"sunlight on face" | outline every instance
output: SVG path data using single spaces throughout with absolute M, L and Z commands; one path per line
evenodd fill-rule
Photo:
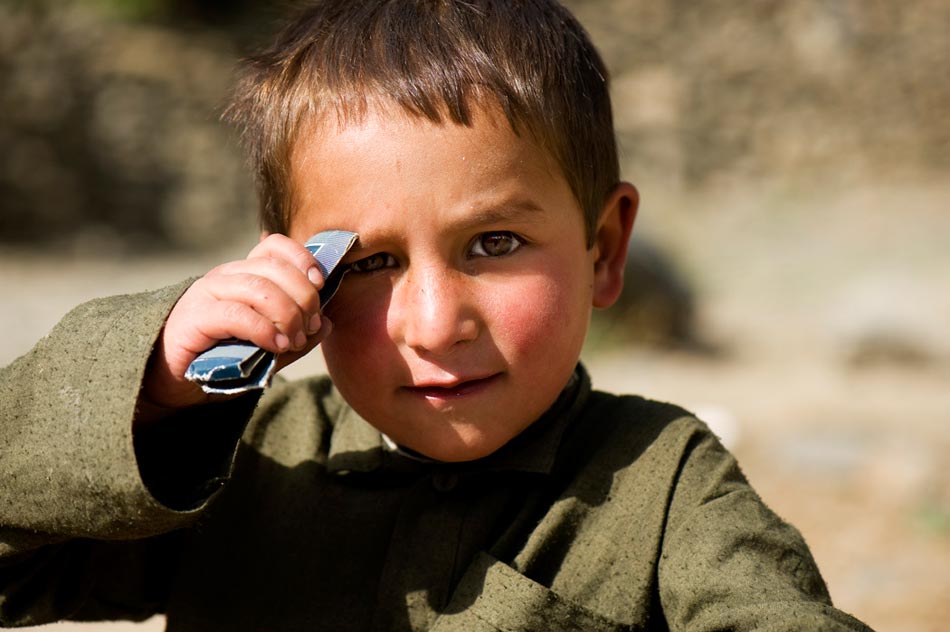
M 291 236 L 300 241 L 323 229 L 343 229 L 359 232 L 360 242 L 344 261 L 353 266 L 327 313 L 335 328 L 322 345 L 329 372 L 342 395 L 361 416 L 400 444 L 437 459 L 455 461 L 475 459 L 494 452 L 538 418 L 566 385 L 577 361 L 590 318 L 594 256 L 586 247 L 582 213 L 558 167 L 529 141 L 514 134 L 503 117 L 479 110 L 471 126 L 439 125 L 384 109 L 371 111 L 361 124 L 322 126 L 300 140 L 293 157 L 295 205 Z

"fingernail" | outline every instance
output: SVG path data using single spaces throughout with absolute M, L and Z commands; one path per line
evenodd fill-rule
M 311 283 L 316 285 L 322 281 L 322 276 L 316 266 L 313 266 L 308 269 L 307 274 L 308 278 Z
M 312 316 L 310 320 L 308 325 L 308 329 L 311 334 L 318 332 L 320 330 L 322 323 L 321 314 L 317 314 Z
M 283 351 L 289 348 L 289 340 L 287 336 L 282 333 L 278 333 L 275 337 L 275 343 L 279 350 Z
M 295 337 L 295 348 L 300 349 L 306 345 L 307 339 L 306 335 L 302 332 L 298 332 Z

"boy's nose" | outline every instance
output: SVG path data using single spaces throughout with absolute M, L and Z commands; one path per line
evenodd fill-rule
M 448 355 L 457 350 L 461 344 L 477 339 L 479 327 L 474 308 L 469 299 L 470 280 L 463 274 L 436 267 L 428 267 L 411 271 L 404 279 L 398 291 L 400 295 L 396 307 L 399 311 L 403 343 L 417 352 L 434 355 Z

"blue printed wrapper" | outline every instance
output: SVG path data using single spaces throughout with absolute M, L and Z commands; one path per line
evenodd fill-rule
M 204 391 L 210 393 L 236 394 L 264 388 L 270 384 L 276 365 L 276 355 L 249 342 L 234 339 L 223 341 L 197 357 L 188 368 L 185 374 L 186 379 L 199 384 Z M 352 232 L 335 230 L 321 232 L 309 239 L 305 246 L 313 255 L 324 278 L 324 286 L 319 292 L 321 307 L 325 307 L 336 292 L 346 271 L 346 267 L 337 267 L 343 257 L 356 243 L 358 235 Z

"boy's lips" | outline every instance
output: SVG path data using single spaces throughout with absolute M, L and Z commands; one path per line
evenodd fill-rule
M 459 379 L 426 381 L 404 387 L 405 391 L 425 398 L 442 400 L 459 398 L 474 394 L 489 386 L 500 378 L 501 373 L 493 373 L 485 376 Z

